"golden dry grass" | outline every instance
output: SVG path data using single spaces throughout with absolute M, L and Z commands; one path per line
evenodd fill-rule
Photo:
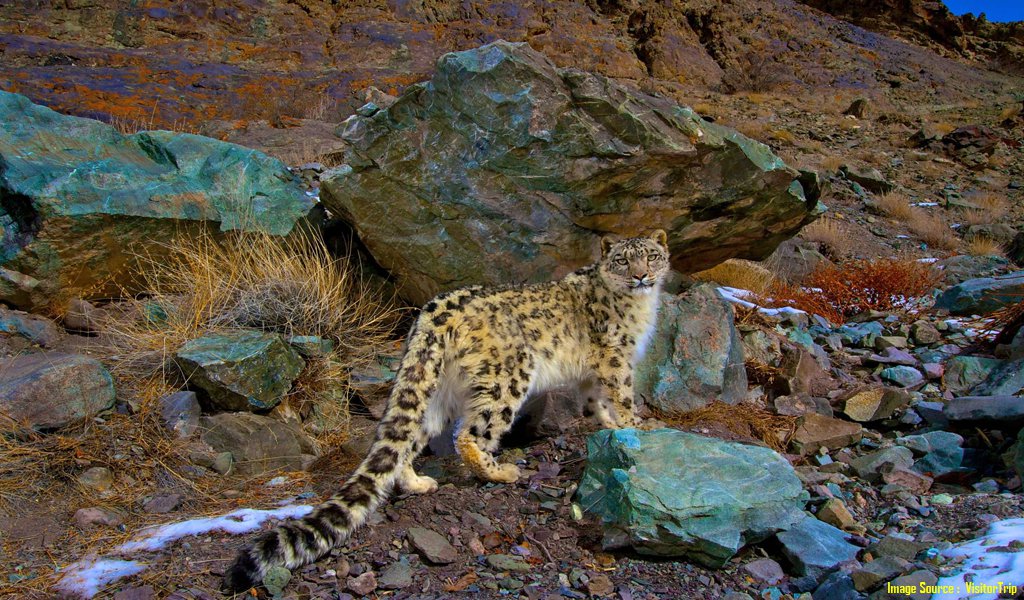
M 159 260 L 140 257 L 147 296 L 130 302 L 131 311 L 107 320 L 102 327 L 111 335 L 117 357 L 110 365 L 115 376 L 127 382 L 159 377 L 169 383 L 180 383 L 170 358 L 185 342 L 213 331 L 242 327 L 274 331 L 286 335 L 313 335 L 333 340 L 335 348 L 328 356 L 308 361 L 289 400 L 302 410 L 317 410 L 321 419 L 331 421 L 319 428 L 323 433 L 345 431 L 347 423 L 346 386 L 350 370 L 370 359 L 392 337 L 396 311 L 363 283 L 348 262 L 334 258 L 317 235 L 299 231 L 284 239 L 259 232 L 232 233 L 220 241 L 209 234 L 184 235 L 167 243 Z
M 1020 103 L 1017 103 L 1006 107 L 1001 110 L 996 120 L 1000 123 L 1007 121 L 1011 121 L 1017 118 L 1022 113 L 1022 107 Z
M 705 281 L 710 281 L 725 286 L 749 290 L 759 294 L 769 290 L 775 279 L 773 273 L 767 268 L 760 264 L 752 261 L 740 259 L 729 259 L 710 269 L 693 274 L 694 278 Z
M 821 164 L 822 168 L 830 172 L 837 172 L 845 162 L 842 157 L 834 155 L 829 155 L 822 159 Z
M 806 226 L 801 230 L 800 235 L 803 239 L 821 244 L 823 253 L 833 258 L 840 259 L 850 256 L 855 246 L 855 241 L 847 225 L 833 218 L 822 218 Z
M 911 216 L 907 222 L 908 228 L 918 237 L 928 245 L 943 250 L 954 250 L 959 247 L 960 241 L 941 216 L 918 209 L 914 209 Z
M 999 242 L 987 236 L 975 235 L 965 241 L 965 250 L 967 254 L 978 256 L 1004 256 L 1005 250 Z
M 968 202 L 976 208 L 963 209 L 957 217 L 966 225 L 981 225 L 998 223 L 1008 215 L 1010 208 L 1010 204 L 1004 196 L 992 193 L 984 193 L 969 198 Z
M 874 206 L 884 214 L 892 218 L 902 222 L 909 222 L 914 214 L 914 209 L 910 206 L 908 197 L 904 194 L 897 192 L 891 192 L 891 193 L 880 196 L 874 200 Z
M 730 405 L 720 401 L 715 401 L 700 409 L 680 414 L 659 414 L 658 417 L 674 428 L 685 429 L 702 426 L 720 426 L 739 436 L 760 441 L 769 447 L 779 452 L 784 452 L 789 440 L 796 428 L 796 417 L 775 415 L 764 408 L 751 403 L 742 403 L 738 405 Z

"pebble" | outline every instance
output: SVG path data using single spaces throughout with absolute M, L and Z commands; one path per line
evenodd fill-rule
M 383 570 L 379 579 L 378 583 L 381 588 L 388 590 L 396 590 L 405 588 L 412 584 L 412 580 L 413 570 L 407 559 L 403 558 L 400 560 L 390 565 Z
M 367 571 L 357 576 L 348 578 L 346 585 L 347 589 L 358 595 L 367 595 L 372 592 L 377 588 L 376 574 L 372 571 Z
M 75 513 L 73 519 L 76 525 L 83 529 L 93 525 L 98 525 L 110 527 L 116 527 L 122 524 L 124 520 L 120 514 L 111 510 L 99 507 L 79 508 Z
M 109 490 L 113 484 L 113 475 L 110 469 L 103 467 L 91 467 L 78 476 L 79 483 L 85 487 L 102 492 Z

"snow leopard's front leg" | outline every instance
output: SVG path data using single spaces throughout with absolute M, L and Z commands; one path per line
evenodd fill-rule
M 634 409 L 633 371 L 624 354 L 613 349 L 603 352 L 593 367 L 596 377 L 596 381 L 601 391 L 600 395 L 601 401 L 595 415 L 603 427 L 612 429 L 633 427 L 637 425 Z

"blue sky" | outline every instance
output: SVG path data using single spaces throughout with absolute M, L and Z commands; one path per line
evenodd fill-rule
M 984 12 L 988 20 L 994 22 L 1017 21 L 1024 21 L 1024 0 L 945 0 L 945 4 L 955 14 L 973 13 L 977 15 Z

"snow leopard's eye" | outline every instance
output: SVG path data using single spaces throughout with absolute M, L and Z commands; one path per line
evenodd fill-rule
M 628 260 L 624 258 L 621 257 L 614 260 L 615 263 L 620 266 L 624 266 L 628 265 Z
M 648 262 L 654 262 L 661 259 L 662 257 L 660 253 L 655 252 L 652 252 L 648 253 L 647 258 Z

